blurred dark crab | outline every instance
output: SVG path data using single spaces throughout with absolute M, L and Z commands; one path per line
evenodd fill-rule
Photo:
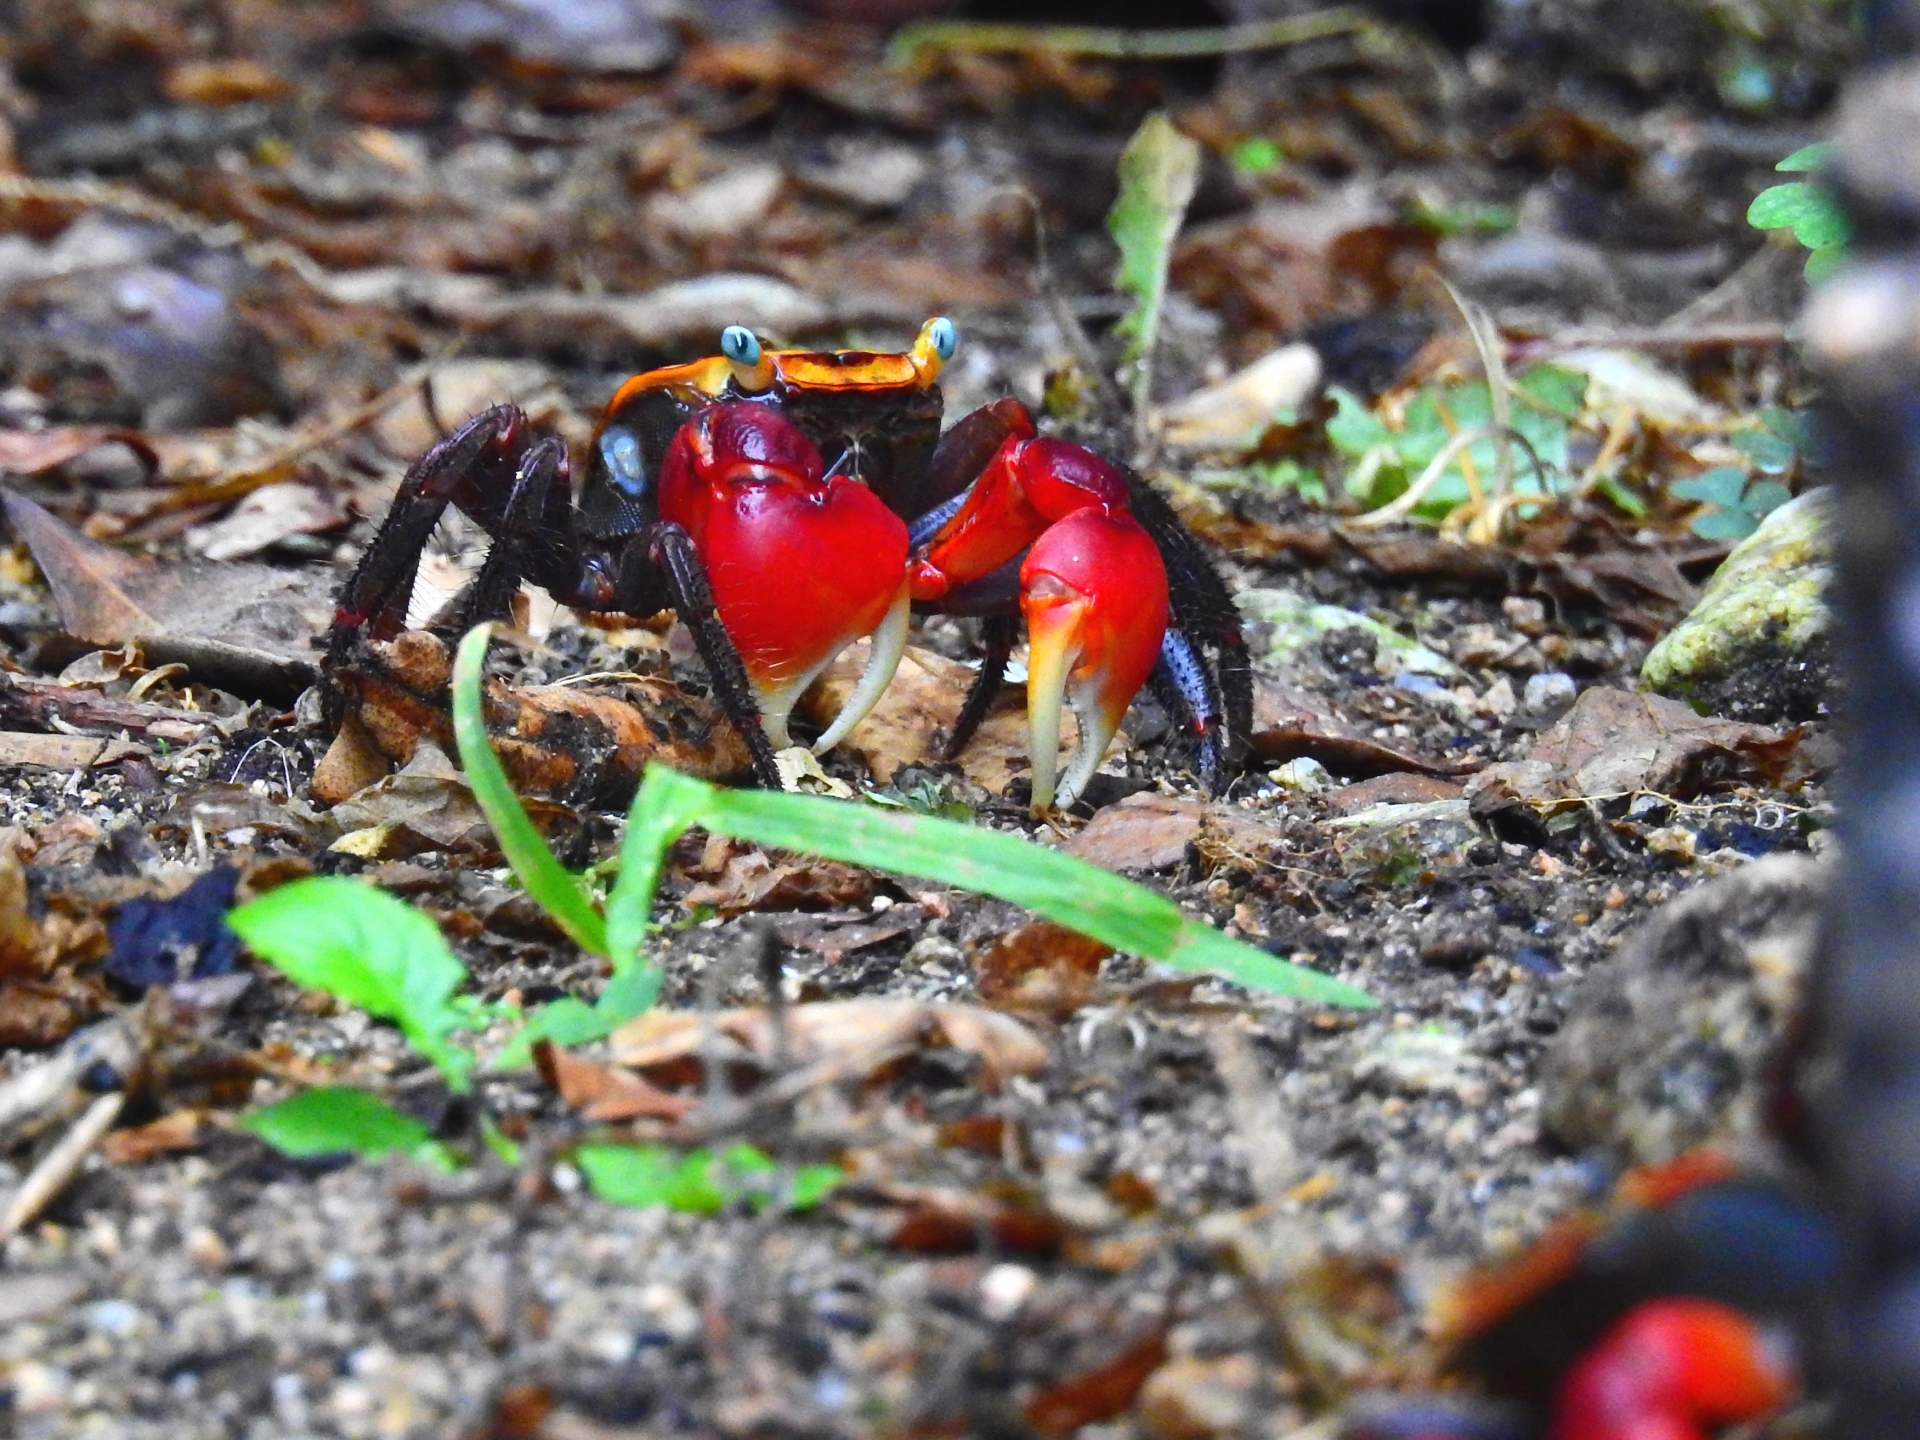
M 1081 446 L 1039 435 L 1025 407 L 1009 398 L 972 412 L 943 433 L 939 373 L 958 341 L 951 321 L 934 318 L 906 353 L 767 351 L 744 326 L 723 331 L 720 355 L 635 376 L 619 389 L 601 419 L 576 505 L 562 441 L 534 436 L 521 410 L 500 405 L 473 417 L 410 467 L 388 516 L 342 591 L 329 646 L 329 671 L 350 667 L 364 640 L 389 640 L 402 630 L 424 544 L 450 503 L 473 519 L 494 541 L 480 573 L 434 626 L 448 632 L 503 614 L 524 579 L 577 609 L 647 615 L 672 607 L 690 629 L 721 704 L 746 741 L 761 784 L 778 785 L 774 752 L 787 744 L 787 716 L 802 693 L 848 643 L 872 635 L 871 657 L 860 684 L 813 749 L 837 744 L 878 700 L 899 664 L 911 609 L 983 617 L 985 658 L 946 748 L 951 759 L 975 732 L 1004 677 L 1020 615 L 1027 621 L 1034 808 L 1070 803 L 1098 766 L 1134 694 L 1149 680 L 1199 735 L 1199 772 L 1213 789 L 1250 731 L 1251 679 L 1237 611 L 1200 545 L 1142 479 Z M 1062 700 L 1076 711 L 1082 743 L 1055 784 Z

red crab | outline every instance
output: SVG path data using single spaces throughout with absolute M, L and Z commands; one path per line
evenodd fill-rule
M 814 748 L 836 744 L 880 697 L 902 654 L 910 608 L 983 617 L 985 659 L 946 748 L 950 759 L 976 730 L 1003 678 L 1021 614 L 1029 631 L 1029 708 L 1036 810 L 1071 802 L 1095 770 L 1137 689 L 1150 680 L 1198 733 L 1200 774 L 1212 789 L 1250 729 L 1250 677 L 1236 609 L 1199 544 L 1141 479 L 1080 446 L 1038 435 L 1024 406 L 1007 399 L 970 413 L 942 434 L 938 375 L 958 338 L 950 320 L 933 319 L 906 353 L 769 351 L 743 326 L 722 332 L 721 355 L 632 377 L 616 393 L 600 423 L 576 506 L 562 442 L 534 436 L 518 408 L 499 405 L 469 420 L 410 467 L 387 518 L 343 589 L 328 652 L 330 669 L 349 664 L 360 641 L 389 639 L 403 628 L 421 551 L 449 503 L 473 518 L 495 542 L 478 576 L 434 626 L 451 631 L 502 613 L 524 579 L 576 608 L 644 615 L 673 607 L 691 630 L 720 702 L 745 737 L 761 783 L 778 784 L 773 752 L 787 743 L 786 716 L 808 685 L 851 640 L 873 635 L 872 655 L 859 687 Z M 1080 721 L 1081 746 L 1056 784 L 1058 721 L 1064 699 Z
M 1798 1386 L 1792 1331 L 1814 1313 L 1839 1261 L 1827 1220 L 1780 1181 L 1742 1173 L 1724 1153 L 1700 1150 L 1625 1174 L 1607 1205 L 1566 1216 L 1518 1257 L 1467 1277 L 1444 1294 L 1435 1317 L 1449 1370 L 1472 1377 L 1508 1408 L 1459 1396 L 1375 1397 L 1349 1418 L 1341 1440 L 1704 1440 L 1725 1428 L 1769 1416 L 1791 1400 Z

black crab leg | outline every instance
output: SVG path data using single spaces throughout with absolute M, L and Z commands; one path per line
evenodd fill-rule
M 1018 632 L 1018 621 L 1012 616 L 990 615 L 983 619 L 981 637 L 984 654 L 979 672 L 970 687 L 951 734 L 941 752 L 942 762 L 953 763 L 973 738 L 1001 688 Z
M 1231 766 L 1241 762 L 1249 747 L 1252 731 L 1253 686 L 1251 662 L 1242 633 L 1240 613 L 1201 542 L 1186 529 L 1165 499 L 1139 476 L 1129 473 L 1130 501 L 1135 516 L 1153 537 L 1167 567 L 1172 620 L 1155 681 L 1180 697 L 1200 740 L 1199 765 L 1203 782 L 1217 795 Z
M 656 522 L 644 535 L 644 548 L 635 546 L 623 568 L 622 594 L 628 591 L 625 572 L 639 560 L 649 562 L 656 572 L 665 576 L 673 606 L 692 634 L 696 648 L 710 675 L 718 701 L 749 747 L 758 781 L 767 789 L 781 789 L 774 748 L 762 724 L 759 707 L 743 664 L 721 621 L 693 541 L 682 527 L 670 522 Z
M 360 638 L 389 639 L 403 629 L 420 559 L 429 538 L 456 495 L 474 488 L 475 473 L 499 462 L 488 453 L 493 448 L 510 449 L 526 420 L 515 406 L 499 406 L 479 414 L 423 454 L 405 473 L 387 516 L 340 592 L 329 647 L 329 663 L 341 660 Z
M 567 548 L 572 536 L 571 497 L 565 442 L 550 436 L 533 445 L 521 459 L 487 556 L 478 575 L 467 587 L 454 608 L 450 628 L 461 633 L 477 622 L 508 617 L 513 599 L 530 573 L 538 584 L 549 567 L 540 564 L 539 546 L 544 542 Z
M 1204 656 L 1184 632 L 1170 628 L 1166 633 L 1151 682 L 1157 695 L 1177 714 L 1182 713 L 1199 738 L 1196 762 L 1201 782 L 1210 793 L 1219 794 L 1223 783 L 1229 726 L 1223 708 L 1222 693 Z

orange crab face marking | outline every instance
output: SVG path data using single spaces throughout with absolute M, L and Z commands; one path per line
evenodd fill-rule
M 748 332 L 730 326 L 722 343 L 731 352 L 636 375 L 625 382 L 610 401 L 606 414 L 614 417 L 645 395 L 661 392 L 688 406 L 734 399 L 847 396 L 883 404 L 890 398 L 908 399 L 932 392 L 945 361 L 953 352 L 955 331 L 949 320 L 938 318 L 927 321 L 907 352 L 760 350 Z M 747 339 L 729 344 L 736 332 Z

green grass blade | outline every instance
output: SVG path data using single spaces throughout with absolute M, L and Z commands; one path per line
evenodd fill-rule
M 606 905 L 606 938 L 617 979 L 632 966 L 643 963 L 652 904 L 661 870 L 670 847 L 700 816 L 708 802 L 712 787 L 673 771 L 657 768 L 650 770 L 630 809 L 622 844 L 619 873 Z
M 528 893 L 582 949 L 602 957 L 609 954 L 606 923 L 582 893 L 573 876 L 558 863 L 518 799 L 487 737 L 482 713 L 481 682 L 492 625 L 482 625 L 469 632 L 458 648 L 452 682 L 454 730 L 462 765 L 479 806 L 488 819 L 503 853 Z
M 701 787 L 708 793 L 697 823 L 712 831 L 738 838 L 952 885 L 1009 901 L 1124 951 L 1182 969 L 1220 974 L 1249 987 L 1323 1003 L 1371 1008 L 1376 1002 L 1354 987 L 1276 957 L 1183 917 L 1173 902 L 1087 862 L 983 827 L 816 797 Z M 664 773 L 653 766 L 645 783 L 651 788 Z M 681 787 L 701 784 L 675 776 Z

